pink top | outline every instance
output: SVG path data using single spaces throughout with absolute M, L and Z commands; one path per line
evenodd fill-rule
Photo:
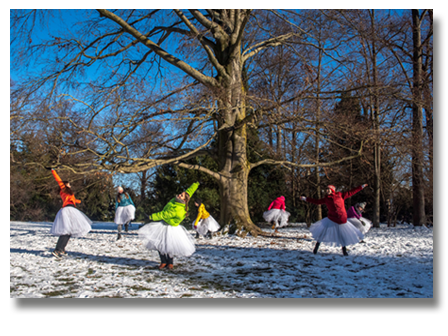
M 285 210 L 285 200 L 284 196 L 279 196 L 281 197 L 276 198 L 270 205 L 268 209 L 269 210 L 274 209 L 278 209 Z

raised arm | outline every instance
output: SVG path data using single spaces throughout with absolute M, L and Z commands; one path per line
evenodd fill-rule
M 59 176 L 53 168 L 51 171 L 54 177 L 58 184 L 61 189 L 65 187 L 65 184 L 64 184 Z
M 363 184 L 363 185 L 357 187 L 349 191 L 342 193 L 342 197 L 344 200 L 352 196 L 360 191 L 367 186 L 367 184 Z
M 186 191 L 187 195 L 188 194 L 191 198 L 192 196 L 199 186 L 199 182 L 196 182 L 192 184 Z

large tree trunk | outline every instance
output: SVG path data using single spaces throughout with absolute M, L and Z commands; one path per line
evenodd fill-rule
M 218 107 L 223 117 L 219 122 L 219 127 L 227 125 L 231 127 L 225 127 L 219 132 L 218 145 L 218 160 L 220 177 L 221 215 L 221 225 L 225 226 L 231 224 L 235 224 L 230 229 L 231 234 L 234 229 L 236 233 L 243 236 L 249 231 L 254 237 L 263 232 L 252 221 L 249 214 L 247 199 L 248 187 L 248 178 L 250 170 L 250 164 L 247 159 L 247 133 L 245 124 L 240 126 L 237 124 L 246 117 L 245 95 L 242 74 L 242 69 L 243 65 L 240 52 L 240 48 L 236 48 L 234 55 L 226 68 L 230 78 L 218 78 L 224 90 L 218 97 Z
M 247 200 L 248 174 L 249 173 L 248 169 L 242 169 L 242 170 L 234 174 L 229 178 L 222 178 L 220 185 L 221 213 L 221 225 L 230 225 L 229 229 L 229 233 L 235 233 L 240 236 L 244 237 L 249 232 L 255 237 L 263 231 L 253 223 L 250 217 Z
M 424 161 L 423 156 L 423 122 L 421 85 L 422 79 L 422 61 L 420 17 L 420 13 L 418 9 L 412 9 L 413 29 L 413 91 L 413 103 L 412 107 L 413 115 L 412 137 L 413 141 L 412 146 L 412 171 L 413 193 L 413 226 L 420 226 L 425 225 L 426 221 L 425 210 L 424 185 L 423 166 Z

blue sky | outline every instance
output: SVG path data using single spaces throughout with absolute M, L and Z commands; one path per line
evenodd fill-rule
M 60 10 L 58 14 L 62 20 L 57 19 L 53 19 L 47 23 L 50 30 L 41 30 L 36 34 L 36 38 L 45 38 L 51 36 L 61 36 L 62 32 L 65 34 L 69 34 L 77 19 L 72 10 Z M 19 77 L 23 69 L 12 69 L 10 66 L 10 75 L 13 80 L 19 80 Z M 174 67 L 170 65 L 166 62 L 162 61 L 163 66 L 168 70 L 176 72 L 181 74 L 181 71 Z M 92 66 L 92 68 L 88 69 L 86 73 L 86 79 L 88 79 L 90 75 L 94 75 L 95 70 Z M 98 16 L 97 12 L 93 10 L 89 10 L 85 12 L 88 15 Z M 169 48 L 174 50 L 177 46 L 168 44 L 168 48 Z M 38 66 L 34 70 L 39 70 Z M 14 57 L 14 55 L 10 55 L 10 57 Z M 400 9 L 399 12 L 403 12 Z M 46 56 L 45 54 L 42 56 Z

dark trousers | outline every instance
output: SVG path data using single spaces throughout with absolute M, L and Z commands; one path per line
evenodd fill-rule
M 167 254 L 162 254 L 159 252 L 158 251 L 161 260 L 161 264 L 173 264 L 173 257 L 171 257 Z
M 55 251 L 57 251 L 61 252 L 65 251 L 65 248 L 71 236 L 72 235 L 60 235 L 56 245 Z
M 119 232 L 120 234 L 122 230 L 123 224 L 121 224 L 117 225 L 118 234 Z M 126 226 L 125 227 L 125 231 L 128 232 L 128 228 L 130 224 L 131 221 L 128 222 L 123 225 Z

